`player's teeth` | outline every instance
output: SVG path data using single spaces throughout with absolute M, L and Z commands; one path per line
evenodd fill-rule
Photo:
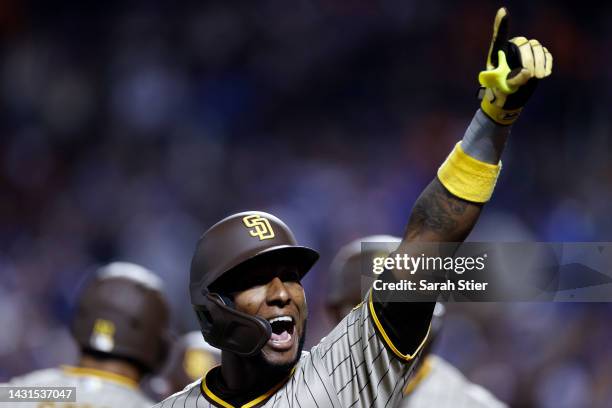
M 270 319 L 269 318 L 269 323 L 280 322 L 285 321 L 292 322 L 292 318 L 289 316 L 281 316 Z

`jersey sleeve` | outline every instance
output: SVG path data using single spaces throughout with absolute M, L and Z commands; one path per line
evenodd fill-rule
M 402 318 L 396 314 L 408 312 L 409 304 L 388 309 L 375 302 L 370 291 L 362 303 L 354 308 L 320 343 L 311 350 L 314 357 L 322 360 L 331 381 L 343 406 L 348 407 L 362 406 L 375 407 L 395 407 L 403 395 L 402 391 L 409 378 L 427 338 L 431 315 L 422 317 L 425 321 L 427 329 L 423 332 L 410 334 L 418 341 L 402 339 L 401 344 L 393 339 L 398 333 L 405 334 L 408 330 L 398 330 Z M 406 349 L 406 344 L 416 344 L 412 350 Z M 393 316 L 384 316 L 392 312 Z

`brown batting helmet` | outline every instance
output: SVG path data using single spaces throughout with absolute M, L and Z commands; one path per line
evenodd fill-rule
M 72 325 L 72 333 L 82 350 L 129 360 L 139 365 L 146 371 L 152 371 L 162 363 L 167 353 L 168 343 L 169 308 L 162 290 L 162 283 L 159 277 L 139 265 L 123 262 L 114 262 L 99 269 L 95 276 L 86 286 L 79 296 L 78 303 Z
M 264 212 L 250 211 L 231 215 L 212 226 L 199 240 L 192 260 L 190 278 L 190 291 L 191 301 L 198 318 L 205 340 L 212 346 L 246 356 L 257 354 L 269 339 L 271 332 L 270 324 L 266 320 L 237 311 L 233 306 L 228 294 L 248 288 L 250 282 L 249 268 L 254 262 L 263 261 L 272 265 L 270 272 L 272 276 L 277 270 L 274 265 L 295 267 L 301 279 L 310 269 L 319 257 L 318 253 L 312 249 L 298 245 L 293 234 L 286 224 L 276 217 Z

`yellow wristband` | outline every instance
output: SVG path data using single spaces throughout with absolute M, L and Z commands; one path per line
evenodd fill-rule
M 488 202 L 491 197 L 499 174 L 501 170 L 501 161 L 496 165 L 483 162 L 473 158 L 465 153 L 461 147 L 461 142 L 458 142 L 453 150 L 439 169 L 437 174 L 439 179 L 449 192 L 458 197 L 471 202 L 482 203 Z

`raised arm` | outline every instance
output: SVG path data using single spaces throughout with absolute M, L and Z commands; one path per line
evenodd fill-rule
M 438 246 L 429 244 L 439 242 L 463 242 L 473 228 L 485 203 L 491 198 L 501 167 L 501 156 L 512 125 L 535 88 L 537 81 L 550 75 L 552 67 L 552 55 L 537 41 L 519 37 L 508 40 L 508 16 L 505 8 L 500 8 L 496 14 L 492 40 L 487 59 L 486 70 L 479 74 L 482 102 L 462 140 L 457 144 L 439 169 L 437 175 L 420 196 L 413 207 L 402 242 L 397 250 L 398 254 L 434 256 L 453 255 L 449 253 L 441 254 Z M 386 293 L 372 292 L 372 307 L 380 322 L 379 328 L 400 351 L 414 356 L 424 343 L 437 292 L 411 293 L 411 299 L 419 302 L 406 303 L 389 300 Z M 405 280 L 436 279 L 435 272 L 425 270 L 416 272 L 398 268 L 385 272 L 384 277 L 390 280 Z M 453 251 L 451 247 L 441 251 Z
M 518 36 L 508 41 L 508 14 L 504 7 L 497 11 L 494 23 L 493 35 L 487 58 L 486 69 L 479 74 L 482 101 L 480 108 L 474 117 L 463 138 L 441 167 L 436 178 L 426 188 L 416 202 L 410 216 L 404 237 L 404 243 L 425 242 L 460 242 L 464 240 L 476 223 L 483 205 L 490 199 L 501 165 L 501 156 L 512 124 L 518 117 L 524 105 L 535 89 L 538 80 L 550 75 L 552 68 L 552 55 L 537 41 Z

